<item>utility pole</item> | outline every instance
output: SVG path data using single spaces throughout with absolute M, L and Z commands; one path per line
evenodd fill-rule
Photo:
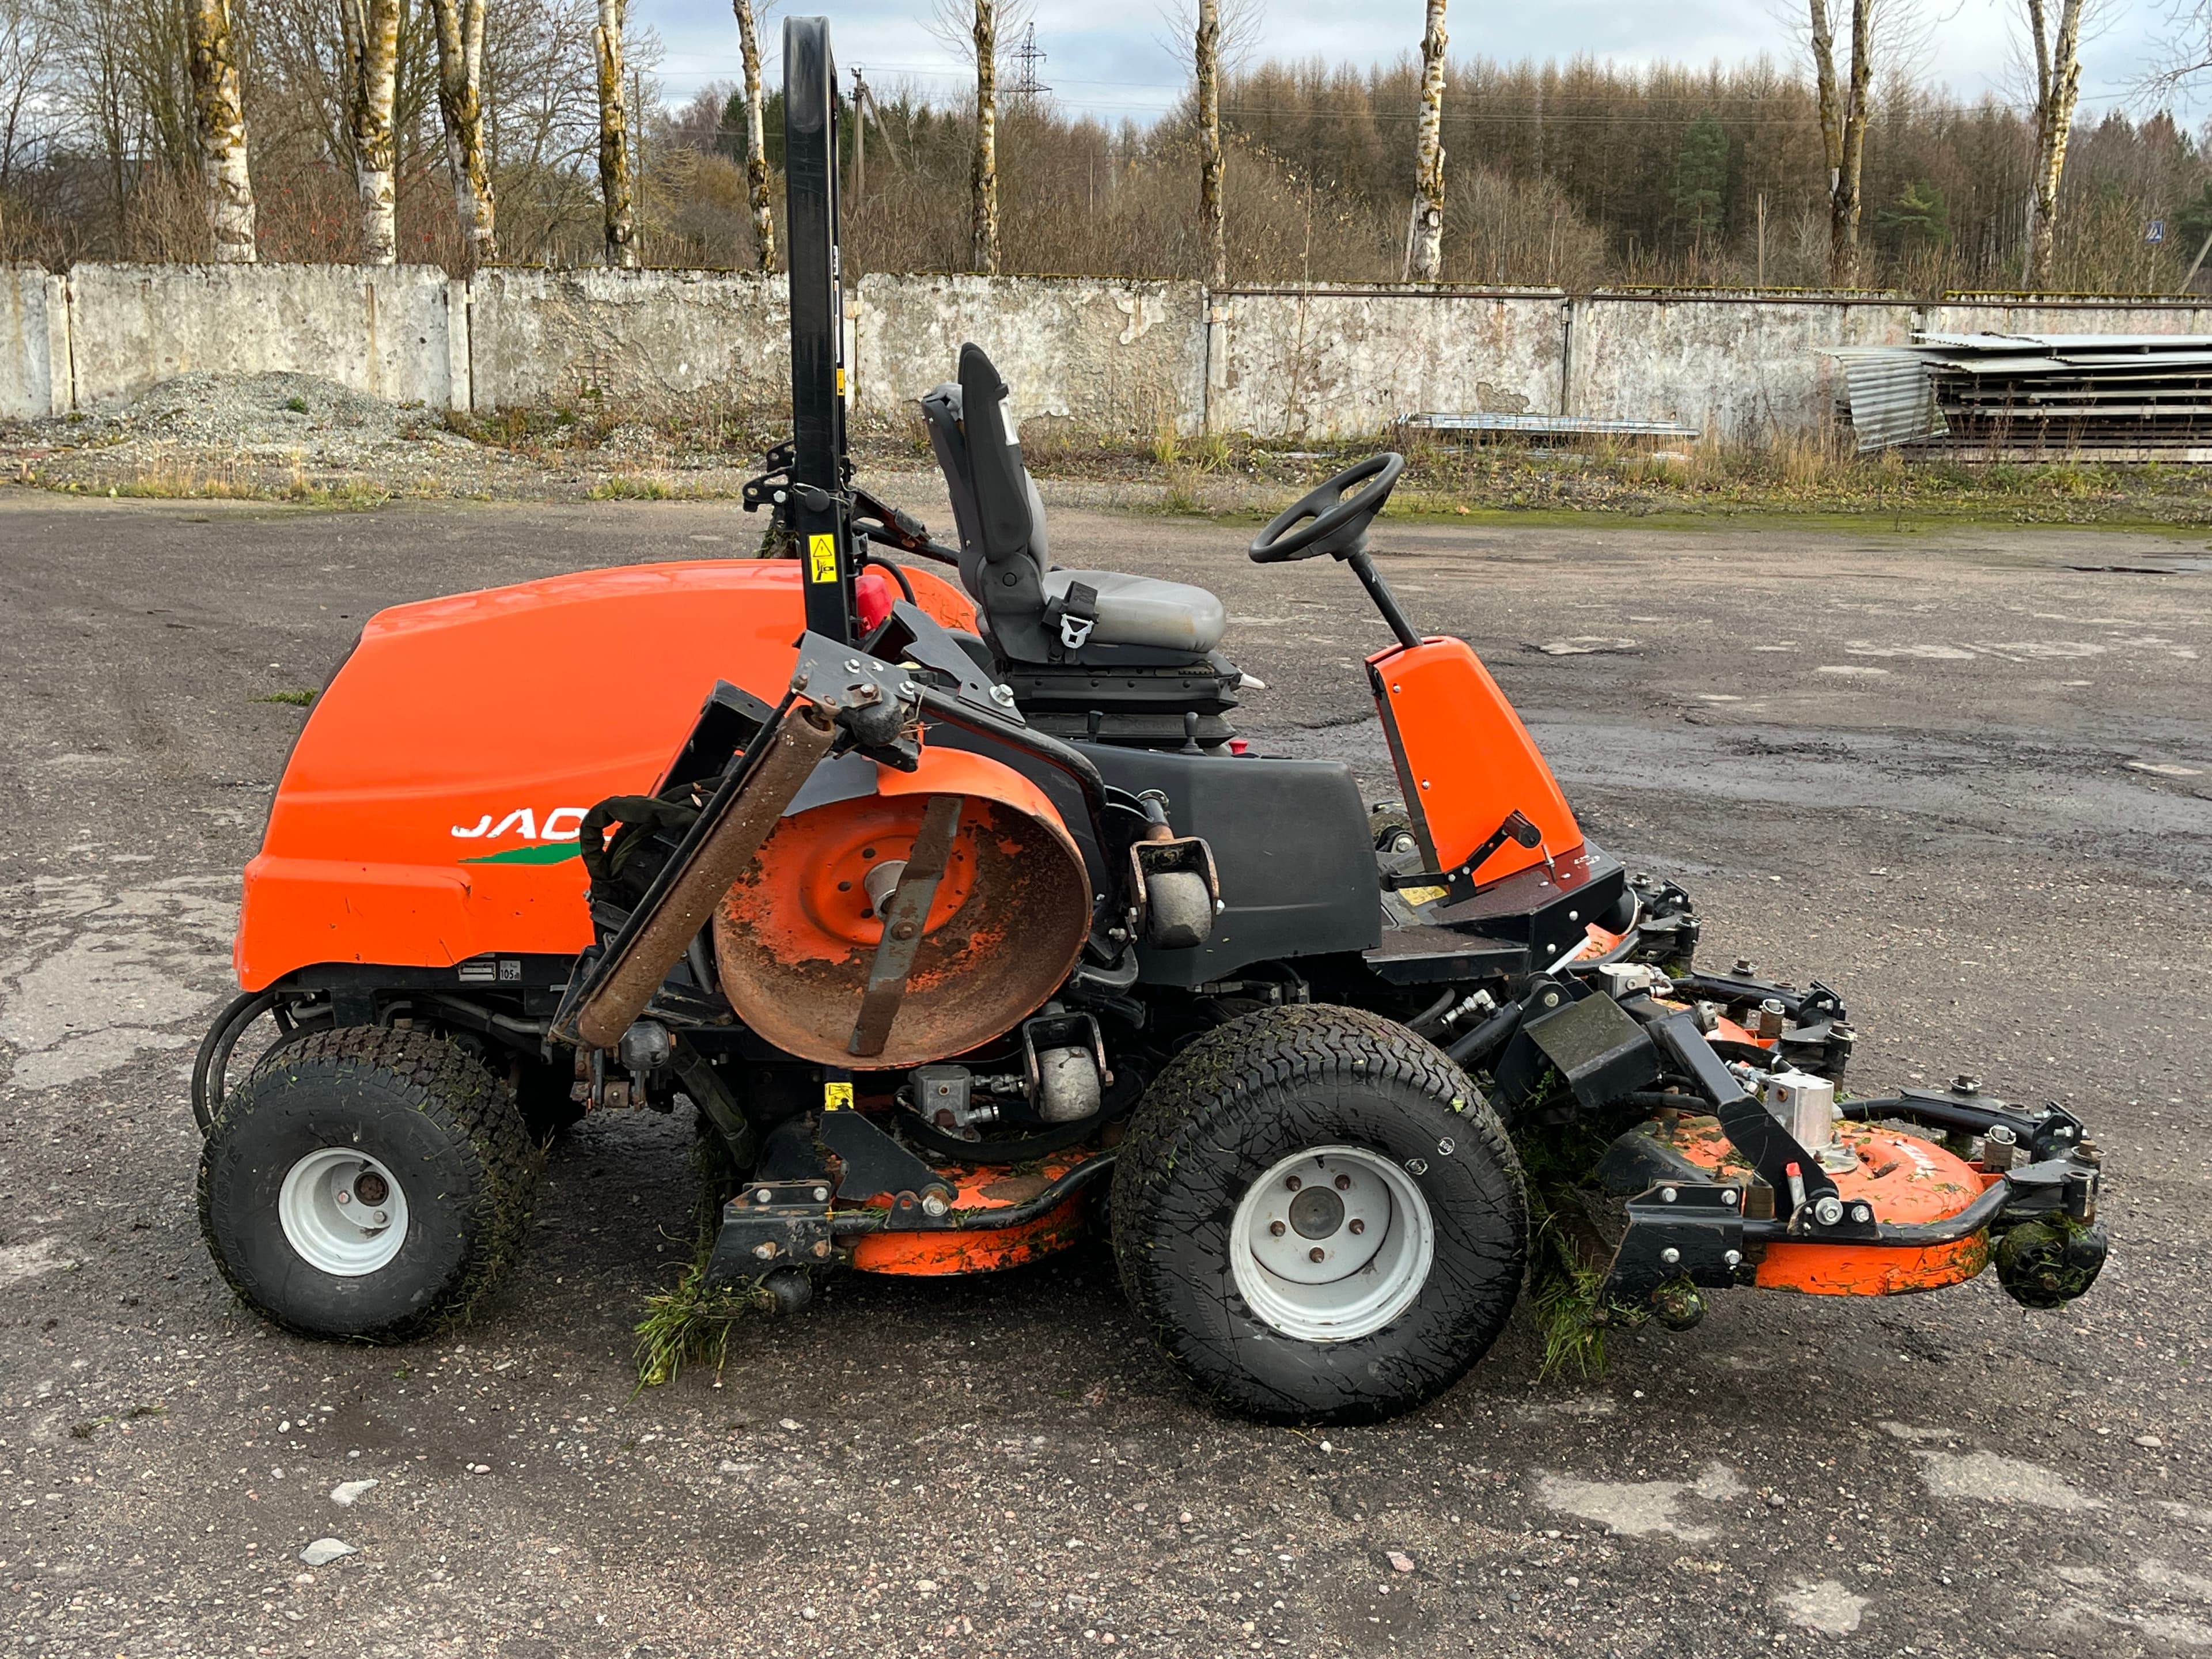
M 1013 85 L 1008 88 L 1010 94 L 1034 99 L 1052 88 L 1039 80 L 1036 68 L 1048 56 L 1036 45 L 1036 27 L 1033 21 L 1026 25 L 1020 44 L 1010 55 L 1020 64 Z
M 1757 242 L 1755 286 L 1763 289 L 1765 285 L 1767 198 L 1765 191 L 1760 191 L 1756 201 Z
M 854 70 L 853 104 L 854 124 L 854 200 L 856 208 L 866 191 L 865 140 L 866 105 L 869 94 L 860 67 L 856 65 Z

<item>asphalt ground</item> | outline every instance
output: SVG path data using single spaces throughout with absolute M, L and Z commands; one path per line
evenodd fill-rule
M 2212 1645 L 2203 1081 L 2212 1064 L 2204 937 L 2212 928 L 2212 566 L 2201 543 L 2118 534 L 1382 528 L 1382 566 L 1423 625 L 1469 636 L 1528 716 L 1599 841 L 1697 893 L 1711 956 L 1840 988 L 1859 1026 L 1862 1089 L 1977 1072 L 1992 1092 L 2080 1109 L 2107 1153 L 2112 1263 L 2088 1300 L 2027 1317 L 1990 1282 L 1889 1303 L 1723 1296 L 1699 1330 L 1619 1339 L 1606 1376 L 1542 1382 L 1525 1316 L 1462 1384 L 1419 1415 L 1381 1427 L 1305 1433 L 1228 1420 L 1192 1399 L 1133 1324 L 1101 1249 L 975 1282 L 836 1281 L 801 1317 L 742 1333 L 730 1367 L 634 1396 L 629 1328 L 684 1253 L 686 1126 L 648 1115 L 596 1118 L 551 1149 L 528 1253 L 475 1324 L 402 1350 L 320 1345 L 275 1333 L 230 1299 L 204 1254 L 191 1206 L 191 1048 L 223 997 L 235 892 L 301 711 L 258 698 L 317 684 L 369 611 L 387 604 L 594 564 L 738 551 L 757 527 L 723 505 L 447 506 L 357 514 L 22 496 L 0 501 L 0 1653 L 33 1655 L 1167 1654 L 2163 1654 Z M 1382 791 L 1387 767 L 1357 662 L 1385 637 L 1348 574 L 1328 562 L 1255 568 L 1234 526 L 1060 513 L 1057 556 L 1208 583 L 1229 601 L 1233 655 L 1262 680 L 1243 723 L 1265 746 L 1344 756 Z M 310 1569 L 301 1549 L 330 1536 L 356 1553 Z

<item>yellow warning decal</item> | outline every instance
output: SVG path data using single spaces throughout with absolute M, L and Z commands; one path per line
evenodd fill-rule
M 836 395 L 842 397 L 846 390 L 846 379 L 844 368 L 841 364 L 836 370 Z
M 826 1082 L 823 1086 L 823 1110 L 852 1109 L 854 1098 L 853 1085 L 849 1081 L 842 1082 Z
M 1448 890 L 1438 885 L 1399 889 L 1399 896 L 1409 904 L 1415 906 L 1425 905 L 1447 896 Z
M 809 538 L 809 580 L 814 583 L 832 582 L 837 579 L 837 564 L 835 538 L 831 533 L 811 534 Z

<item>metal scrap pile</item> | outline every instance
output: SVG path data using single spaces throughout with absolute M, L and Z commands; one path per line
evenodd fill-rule
M 1986 461 L 2051 459 L 2212 461 L 2212 336 L 1923 334 L 1909 347 L 1843 348 L 1831 352 L 1844 366 L 1845 387 L 1839 402 L 1863 453 L 1895 446 Z

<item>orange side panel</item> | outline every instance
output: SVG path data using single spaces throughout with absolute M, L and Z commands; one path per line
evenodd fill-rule
M 590 941 L 576 836 L 586 810 L 609 794 L 648 790 L 686 737 L 715 680 L 726 678 L 773 702 L 783 695 L 804 617 L 797 563 L 786 561 L 685 562 L 592 571 L 398 607 L 372 617 L 341 671 L 317 700 L 281 780 L 260 852 L 248 866 L 234 962 L 241 986 L 257 990 L 296 969 L 331 962 L 443 967 L 485 952 L 574 953 Z M 974 611 L 948 582 L 914 570 L 918 600 L 939 619 L 973 629 Z
M 1532 849 L 1508 841 L 1472 873 L 1481 882 L 1494 881 L 1582 847 L 1583 838 L 1568 803 L 1523 723 L 1469 646 L 1457 638 L 1438 637 L 1412 647 L 1395 647 L 1368 659 L 1369 672 L 1408 807 L 1430 870 L 1449 871 L 1462 865 L 1517 809 L 1539 827 L 1544 843 Z

